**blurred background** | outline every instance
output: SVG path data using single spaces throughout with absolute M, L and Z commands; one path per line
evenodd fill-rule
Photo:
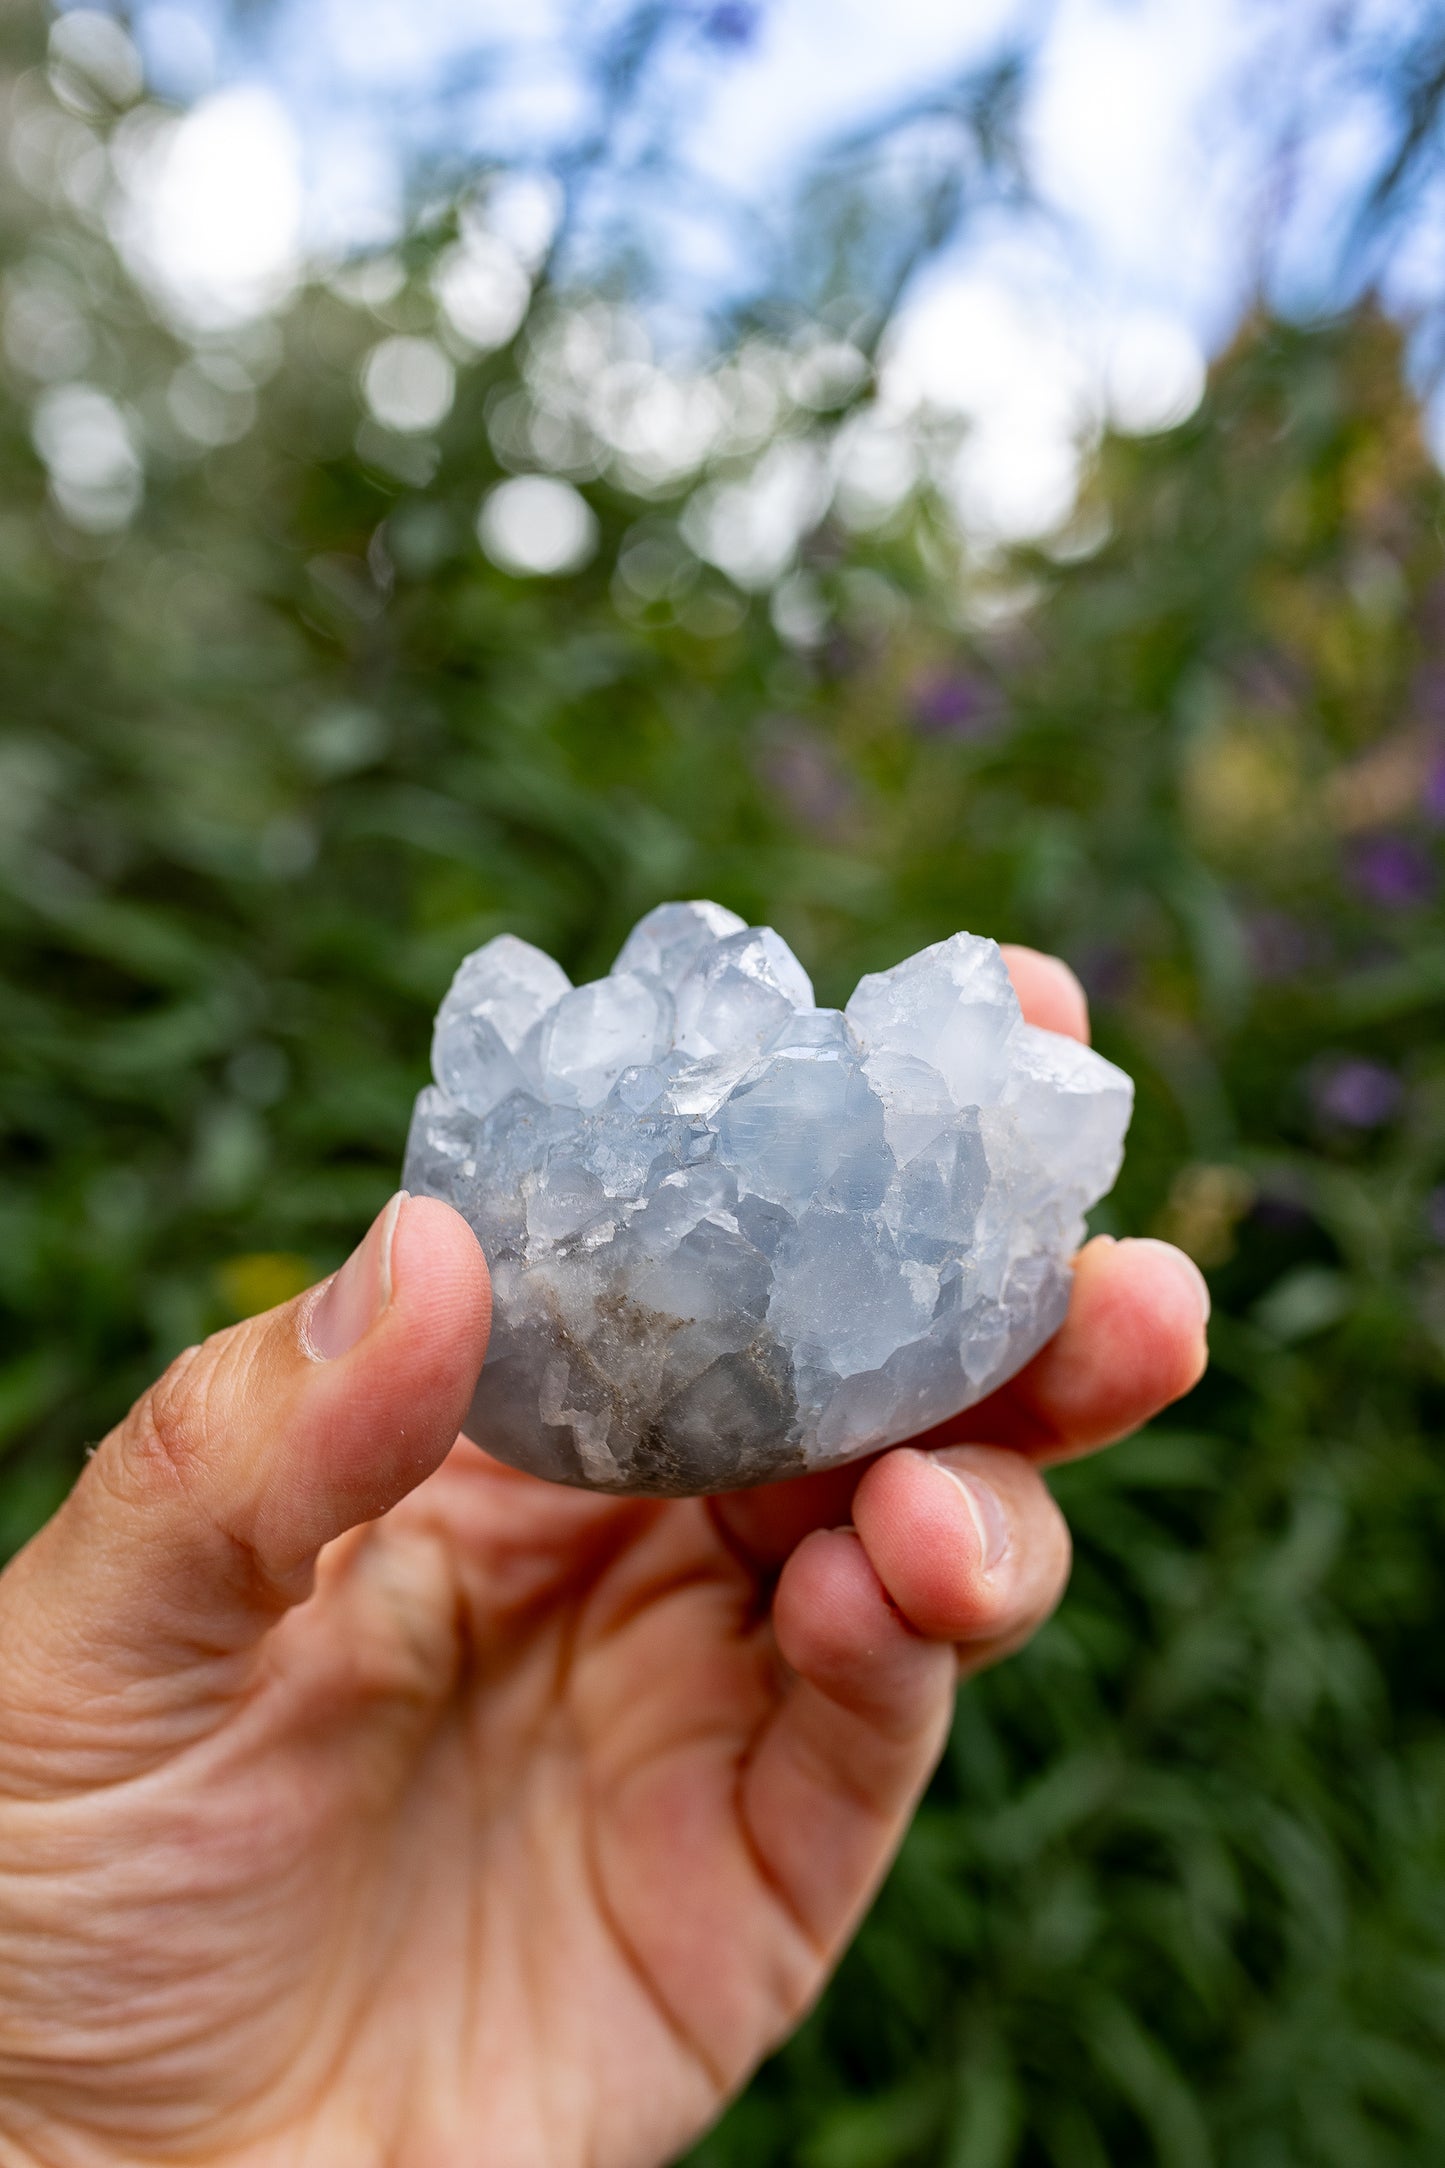
M 162 0 L 108 12 L 12 0 L 0 22 L 0 926 L 0 1536 L 18 1546 L 61 1497 L 85 1449 L 180 1346 L 331 1269 L 393 1186 L 435 1004 L 460 954 L 506 928 L 595 976 L 637 914 L 662 897 L 710 895 L 782 931 L 835 1002 L 857 977 L 961 926 L 1062 951 L 1091 991 L 1098 1042 L 1140 1085 L 1128 1166 L 1098 1225 L 1181 1242 L 1212 1278 L 1214 1370 L 1191 1400 L 1132 1443 L 1056 1477 L 1079 1548 L 1072 1594 L 1032 1650 L 964 1696 L 950 1753 L 897 1870 L 826 2002 L 695 2156 L 709 2168 L 1309 2168 L 1445 2160 L 1445 1484 L 1440 1447 L 1445 1357 L 1445 405 L 1435 388 L 1445 330 L 1445 10 L 1404 0 L 890 0 L 538 0 L 526 12 L 465 0 Z

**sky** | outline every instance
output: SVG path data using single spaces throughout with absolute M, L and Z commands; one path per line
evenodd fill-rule
M 1059 0 L 1045 11 L 1022 0 L 866 0 L 760 0 L 760 4 L 691 9 L 679 0 L 679 18 L 697 17 L 700 34 L 677 40 L 664 77 L 685 162 L 701 183 L 765 210 L 803 163 L 836 136 L 996 55 L 1012 36 L 1043 23 L 1027 132 L 1043 194 L 1072 225 L 1090 281 L 1179 311 L 1208 339 L 1232 316 L 1239 291 L 1234 205 L 1211 179 L 1221 160 L 1222 108 L 1247 51 L 1259 9 L 1239 0 Z M 162 85 L 194 97 L 240 77 L 264 83 L 291 116 L 303 145 L 309 232 L 328 247 L 382 238 L 398 216 L 398 151 L 446 128 L 479 149 L 521 158 L 569 139 L 588 110 L 571 10 L 560 0 L 530 0 L 525 10 L 484 0 L 283 0 L 261 55 L 228 52 L 216 0 L 144 0 L 136 12 L 148 61 Z M 709 16 L 752 26 L 735 41 L 705 35 Z M 462 89 L 459 68 L 485 53 L 475 86 Z M 595 27 L 607 8 L 582 9 Z
M 1258 208 L 1286 93 L 1326 0 L 887 0 L 678 0 L 678 29 L 652 93 L 651 124 L 671 127 L 683 177 L 662 202 L 641 186 L 629 208 L 657 251 L 674 312 L 699 311 L 745 281 L 751 220 L 764 231 L 798 175 L 827 144 L 996 56 L 1021 33 L 1037 40 L 1023 127 L 1044 215 L 1029 221 L 986 219 L 929 267 L 908 295 L 883 357 L 882 409 L 901 415 L 925 401 L 970 423 L 955 478 L 961 507 L 972 525 L 1005 540 L 1066 522 L 1084 448 L 1101 421 L 1143 432 L 1181 420 L 1201 395 L 1206 358 L 1228 339 L 1260 273 Z M 592 91 L 578 57 L 609 14 L 609 0 L 423 0 L 276 0 L 264 38 L 241 50 L 227 33 L 221 0 L 140 0 L 131 12 L 151 83 L 192 108 L 163 153 L 138 163 L 127 246 L 181 314 L 246 315 L 274 302 L 305 261 L 383 248 L 398 229 L 408 159 L 438 145 L 534 167 L 587 129 Z M 1368 107 L 1357 104 L 1313 148 L 1310 201 L 1294 223 L 1294 258 L 1275 269 L 1303 295 L 1373 148 Z M 94 32 L 94 11 L 71 8 L 58 35 Z M 1439 250 L 1419 246 L 1419 280 L 1437 275 Z M 536 235 L 502 234 L 524 267 Z

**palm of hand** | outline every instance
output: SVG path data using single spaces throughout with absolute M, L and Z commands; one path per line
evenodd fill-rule
M 471 2161 L 479 2128 L 497 2162 L 661 2160 L 694 2130 L 808 2002 L 891 1847 L 895 1819 L 928 1771 L 948 1702 L 952 1654 L 937 1644 L 880 1738 L 839 1705 L 824 1727 L 780 1664 L 757 1576 L 703 1502 L 620 1503 L 555 1491 L 499 1468 L 463 1444 L 386 1520 L 337 1540 L 322 1558 L 315 1596 L 274 1628 L 243 1682 L 223 1683 L 219 1715 L 155 1765 L 65 1797 L 45 1926 L 69 1942 L 74 2012 L 31 2097 L 122 2158 Z M 140 1872 L 98 1917 L 88 1895 L 87 1825 L 108 1852 L 135 1860 Z M 31 1802 L 0 1815 L 0 1874 L 8 1883 L 35 1837 Z M 848 1792 L 834 1797 L 830 1757 L 846 1745 L 856 1762 Z M 80 1830 L 86 1872 L 72 1879 L 60 1862 Z

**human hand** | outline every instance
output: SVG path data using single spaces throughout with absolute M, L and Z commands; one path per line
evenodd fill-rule
M 926 1439 L 847 1469 L 710 1501 L 613 1499 L 546 1486 L 456 1441 L 489 1318 L 488 1276 L 471 1232 L 444 1204 L 395 1198 L 341 1274 L 318 1291 L 186 1352 L 98 1449 L 66 1504 L 0 1581 L 0 2162 L 78 2168 L 162 2162 L 339 2168 L 651 2168 L 693 2138 L 819 1992 L 893 1854 L 944 1742 L 956 1679 L 1018 1646 L 1050 1613 L 1066 1581 L 1069 1541 L 1039 1465 L 1119 1436 L 1193 1384 L 1203 1366 L 1206 1301 L 1196 1268 L 1160 1243 L 1094 1241 L 1079 1254 L 1070 1316 L 1056 1339 L 1000 1395 Z M 1062 966 L 1013 950 L 1009 964 L 1031 1020 L 1084 1034 L 1083 997 Z

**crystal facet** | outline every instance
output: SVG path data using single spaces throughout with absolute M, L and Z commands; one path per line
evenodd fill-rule
M 661 905 L 635 927 L 607 978 L 575 989 L 554 961 L 507 935 L 465 960 L 440 1008 L 433 1043 L 434 1085 L 419 1094 L 405 1163 L 405 1186 L 455 1203 L 478 1233 L 494 1276 L 493 1337 L 465 1428 L 488 1452 L 552 1479 L 616 1492 L 697 1493 L 761 1482 L 849 1459 L 925 1429 L 977 1401 L 1015 1372 L 1061 1323 L 1084 1212 L 1113 1184 L 1133 1102 L 1129 1078 L 1084 1046 L 1024 1023 L 996 944 L 962 933 L 861 982 L 844 1012 L 816 1008 L 808 977 L 778 936 L 704 902 Z
M 532 1086 L 536 1081 L 530 1067 L 523 1068 L 522 1051 L 531 1033 L 571 989 L 566 973 L 547 954 L 511 935 L 501 935 L 467 957 L 458 969 L 437 1016 L 432 1043 L 432 1070 L 439 1086 L 471 1114 L 483 1116 L 515 1089 Z

